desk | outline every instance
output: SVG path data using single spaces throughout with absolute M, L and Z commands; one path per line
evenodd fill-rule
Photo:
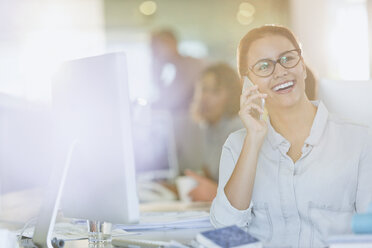
M 191 240 L 193 240 L 198 233 L 204 231 L 211 229 L 211 228 L 191 228 L 187 229 L 173 229 L 167 230 L 145 231 L 139 231 L 142 233 L 139 235 L 127 236 L 127 238 L 132 239 L 147 240 L 164 241 L 168 242 L 173 240 L 183 244 L 189 244 Z M 141 204 L 140 208 L 142 213 L 147 212 L 155 212 L 194 211 L 209 211 L 210 203 L 205 203 L 199 202 L 193 203 L 171 202 L 155 202 L 151 203 Z M 88 240 L 81 240 L 79 241 L 74 241 L 66 242 L 66 248 L 83 248 L 88 247 Z M 104 248 L 111 248 L 115 246 L 107 246 Z M 126 238 L 125 236 L 122 238 Z
M 24 191 L 26 192 L 11 194 L 9 197 L 12 203 L 6 208 L 13 211 L 4 211 L 0 217 L 0 228 L 5 228 L 13 231 L 22 228 L 25 221 L 37 214 L 42 201 L 37 196 L 41 195 L 40 191 Z M 194 238 L 197 233 L 207 230 L 206 228 L 202 229 L 177 229 L 157 231 L 150 231 L 142 232 L 142 235 L 134 236 L 128 236 L 128 238 L 137 238 L 143 240 L 150 240 L 169 241 L 174 240 L 181 243 L 187 244 Z M 170 202 L 155 202 L 143 204 L 140 205 L 140 212 L 158 212 L 181 211 L 209 211 L 210 203 L 203 202 L 189 203 L 184 203 L 176 201 Z M 65 247 L 68 248 L 83 248 L 88 247 L 88 240 L 81 240 L 79 241 L 67 241 Z M 27 208 L 26 211 L 22 208 L 25 204 L 17 204 L 20 198 L 24 202 L 32 202 L 32 208 Z
M 113 239 L 133 239 L 153 241 L 163 241 L 167 242 L 174 241 L 187 245 L 193 240 L 198 233 L 204 231 L 209 230 L 213 227 L 208 227 L 200 228 L 202 227 L 198 228 L 173 229 L 163 230 L 154 230 L 146 231 L 148 230 L 140 231 L 135 231 L 136 234 L 125 236 L 118 237 Z M 95 247 L 89 246 L 87 238 L 86 240 L 65 241 L 65 248 L 112 248 L 115 246 L 107 245 L 105 247 L 99 246 Z M 65 231 L 70 230 L 69 228 Z
M 142 235 L 134 236 L 127 237 L 133 239 L 137 238 L 143 240 L 171 241 L 173 240 L 184 244 L 189 244 L 191 240 L 195 238 L 196 235 L 200 232 L 208 230 L 208 228 L 205 228 L 201 229 L 181 229 L 162 231 L 153 231 L 145 232 L 144 231 Z M 78 241 L 70 241 L 66 242 L 65 248 L 93 248 L 88 246 L 88 241 L 86 240 L 82 240 Z M 114 248 L 114 246 L 107 246 L 103 248 Z
M 186 229 L 176 229 L 148 231 L 138 231 L 142 233 L 138 235 L 123 236 L 123 238 L 136 239 L 143 240 L 164 241 L 168 242 L 173 240 L 183 244 L 189 244 L 191 240 L 193 240 L 198 233 L 209 229 L 211 228 L 190 228 Z M 140 208 L 142 213 L 149 212 L 167 212 L 200 211 L 209 211 L 210 203 L 193 203 L 171 202 L 155 202 L 151 203 L 141 204 Z M 80 240 L 76 241 L 66 241 L 65 248 L 90 248 L 87 240 Z M 2 222 L 0 226 L 3 228 L 6 228 L 10 230 L 16 230 L 22 228 L 23 224 L 17 223 L 19 225 L 14 225 L 14 223 L 8 222 Z M 68 220 L 60 217 L 58 222 L 65 222 Z M 111 248 L 115 247 L 110 245 L 104 248 Z

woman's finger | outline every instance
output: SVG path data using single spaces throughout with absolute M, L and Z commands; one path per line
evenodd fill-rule
M 260 100 L 263 99 L 267 98 L 267 94 L 261 93 L 257 94 L 256 94 L 249 96 L 246 100 L 246 102 L 253 102 L 258 99 Z
M 253 96 L 260 95 L 263 97 L 263 93 L 262 95 L 257 89 L 258 89 L 258 86 L 253 86 L 255 87 L 252 87 L 243 92 L 240 97 L 240 104 L 244 103 L 248 98 Z
M 254 91 L 249 94 L 241 94 L 241 98 L 240 96 L 241 101 L 245 101 L 244 100 L 257 95 L 260 97 L 265 98 L 267 97 L 267 94 L 266 93 L 262 93 L 257 90 L 255 91 Z
M 249 87 L 245 90 L 242 92 L 242 95 L 248 96 L 255 92 L 258 92 L 258 87 L 259 86 L 255 85 L 251 87 Z
M 242 108 L 248 104 L 252 103 L 256 103 L 257 105 L 258 100 L 264 99 L 267 98 L 267 94 L 263 94 L 259 93 L 260 94 L 255 94 L 245 99 L 241 99 L 240 106 L 240 108 Z
M 264 112 L 263 108 L 257 104 L 253 103 L 248 103 L 250 104 L 246 104 L 242 110 L 245 111 L 247 111 L 247 113 L 251 114 L 253 109 L 256 109 L 259 113 L 263 114 Z

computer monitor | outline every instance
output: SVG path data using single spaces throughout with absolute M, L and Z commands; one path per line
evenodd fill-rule
M 53 224 L 59 200 L 61 200 L 61 207 L 65 217 L 75 218 L 116 223 L 133 223 L 139 220 L 139 208 L 136 188 L 131 115 L 125 53 L 113 53 L 100 56 L 85 58 L 65 63 L 54 78 L 52 90 L 52 107 L 54 127 L 54 153 L 56 170 L 51 187 L 39 218 L 34 235 L 34 241 L 42 247 L 51 247 L 46 245 L 45 240 L 50 240 L 50 228 Z
M 371 108 L 372 104 L 372 81 L 353 81 L 331 80 L 322 79 L 319 83 L 319 99 L 323 101 L 331 113 L 335 113 L 341 117 L 351 120 L 351 121 L 369 126 L 371 132 L 372 126 L 372 112 Z
M 165 180 L 174 179 L 179 174 L 178 165 L 178 161 L 176 149 L 173 124 L 170 114 L 164 110 L 154 110 L 148 105 L 138 105 L 133 106 L 134 114 L 133 120 L 134 146 L 137 178 L 139 182 L 146 182 L 154 180 Z

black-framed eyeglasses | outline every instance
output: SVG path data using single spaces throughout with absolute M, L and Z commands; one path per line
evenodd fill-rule
M 263 77 L 267 77 L 273 74 L 276 64 L 278 63 L 283 67 L 287 69 L 289 69 L 295 67 L 299 62 L 301 58 L 301 49 L 294 49 L 282 53 L 276 61 L 265 59 L 258 61 L 256 64 L 249 68 L 256 76 Z

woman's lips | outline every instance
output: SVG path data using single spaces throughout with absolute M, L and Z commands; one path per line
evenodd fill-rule
M 289 80 L 282 83 L 278 84 L 273 87 L 272 88 L 273 91 L 279 94 L 285 94 L 291 92 L 295 84 L 295 81 L 293 80 Z

